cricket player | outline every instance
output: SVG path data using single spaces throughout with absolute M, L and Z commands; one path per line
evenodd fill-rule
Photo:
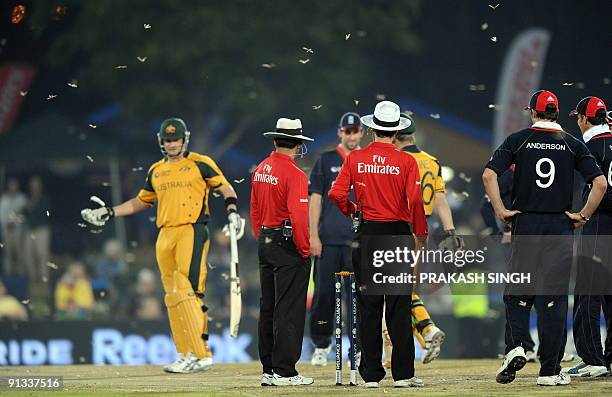
M 309 212 L 311 253 L 315 259 L 313 274 L 315 284 L 313 301 L 310 318 L 310 333 L 315 349 L 310 363 L 315 366 L 326 366 L 327 357 L 331 349 L 331 337 L 333 332 L 334 294 L 334 273 L 342 271 L 353 271 L 350 244 L 353 238 L 352 223 L 350 219 L 342 214 L 326 195 L 334 182 L 347 155 L 358 148 L 363 135 L 359 114 L 349 112 L 342 115 L 338 127 L 337 134 L 341 143 L 333 150 L 322 153 L 315 163 L 309 179 L 309 189 L 310 201 Z
M 253 171 L 251 197 L 251 217 L 253 230 L 259 244 L 258 248 L 261 292 L 259 326 L 259 354 L 263 369 L 261 386 L 297 386 L 313 384 L 314 379 L 298 374 L 295 366 L 301 356 L 306 310 L 306 298 L 311 268 L 308 220 L 308 177 L 296 164 L 293 158 L 305 152 L 303 141 L 314 141 L 303 134 L 301 121 L 297 119 L 279 118 L 274 131 L 266 132 L 264 136 L 273 138 L 275 150 Z
M 577 124 L 582 134 L 583 140 L 602 170 L 607 173 L 608 186 L 603 200 L 583 228 L 578 267 L 573 312 L 573 333 L 576 350 L 582 361 L 572 368 L 567 368 L 566 372 L 573 377 L 598 377 L 608 375 L 612 361 L 612 298 L 612 294 L 602 294 L 612 289 L 610 275 L 606 268 L 612 260 L 612 189 L 610 182 L 612 175 L 612 135 L 606 119 L 607 114 L 605 102 L 598 97 L 588 96 L 580 101 L 570 115 L 577 117 Z M 607 321 L 607 335 L 604 352 L 601 345 L 600 322 L 600 314 L 603 309 Z M 591 186 L 586 185 L 584 195 L 588 195 Z M 592 259 L 599 258 L 599 262 Z
M 208 309 L 204 302 L 207 270 L 206 261 L 209 245 L 209 235 L 207 224 L 209 218 L 208 195 L 211 190 L 218 191 L 224 197 L 229 225 L 235 229 L 238 239 L 244 234 L 244 221 L 237 212 L 237 195 L 217 165 L 210 157 L 187 151 L 190 134 L 184 121 L 178 118 L 170 118 L 162 122 L 158 135 L 158 143 L 164 158 L 151 166 L 148 171 L 145 184 L 137 196 L 117 206 L 85 209 L 81 212 L 84 220 L 96 226 L 102 226 L 114 216 L 127 216 L 140 212 L 157 204 L 156 226 L 160 229 L 156 245 L 156 256 L 160 271 L 171 330 L 178 354 L 176 362 L 163 368 L 168 373 L 190 373 L 208 370 L 212 365 L 212 355 L 207 343 L 208 337 Z
M 555 94 L 545 89 L 534 93 L 526 110 L 530 110 L 532 126 L 510 135 L 494 153 L 483 172 L 483 182 L 497 218 L 505 222 L 512 222 L 512 251 L 509 272 L 530 273 L 536 271 L 533 284 L 517 285 L 507 284 L 503 299 L 506 307 L 506 356 L 496 375 L 497 383 L 511 383 L 527 361 L 524 346 L 529 330 L 529 315 L 532 305 L 536 307 L 540 345 L 539 349 L 541 366 L 536 384 L 544 386 L 568 385 L 571 381 L 570 377 L 561 372 L 561 362 L 566 341 L 566 320 L 568 304 L 567 296 L 573 251 L 573 229 L 586 223 L 596 210 L 606 190 L 606 180 L 595 160 L 583 142 L 566 133 L 556 121 L 559 114 L 559 104 Z M 574 176 L 574 170 L 579 171 L 587 183 L 593 184 L 585 206 L 577 213 L 571 213 Z M 513 163 L 515 167 L 512 194 L 512 209 L 506 209 L 500 196 L 498 176 L 504 173 Z
M 374 142 L 363 149 L 352 151 L 345 160 L 339 174 L 327 195 L 344 215 L 357 217 L 358 225 L 352 248 L 352 259 L 357 285 L 357 300 L 360 319 L 358 326 L 362 353 L 359 371 L 364 382 L 362 387 L 377 388 L 385 375 L 382 359 L 382 320 L 384 311 L 390 336 L 394 346 L 391 367 L 395 387 L 423 387 L 423 381 L 415 376 L 414 361 L 414 340 L 405 336 L 413 334 L 411 321 L 406 314 L 411 309 L 411 295 L 369 295 L 362 293 L 361 288 L 365 283 L 361 261 L 361 249 L 362 239 L 375 235 L 383 236 L 396 235 L 416 235 L 421 243 L 425 242 L 427 235 L 427 225 L 422 200 L 418 167 L 414 158 L 398 151 L 392 142 L 397 132 L 409 127 L 411 120 L 401 117 L 399 106 L 389 100 L 377 103 L 373 114 L 361 118 L 361 123 L 369 127 L 374 135 Z M 356 203 L 348 198 L 353 187 Z
M 444 228 L 444 240 L 440 243 L 444 248 L 454 251 L 463 247 L 463 239 L 456 235 L 451 210 L 446 199 L 445 190 L 445 185 L 442 175 L 440 162 L 433 156 L 417 147 L 415 138 L 416 124 L 412 116 L 406 113 L 401 114 L 412 122 L 410 126 L 396 134 L 394 142 L 397 148 L 405 152 L 416 160 L 421 180 L 421 189 L 426 218 L 430 216 L 435 208 Z M 421 299 L 417 294 L 413 292 L 411 313 L 414 334 L 424 350 L 421 361 L 425 364 L 430 363 L 440 355 L 441 346 L 445 338 L 445 333 L 435 325 Z M 391 363 L 392 346 L 385 324 L 383 324 L 383 335 L 386 359 L 385 366 L 390 369 Z

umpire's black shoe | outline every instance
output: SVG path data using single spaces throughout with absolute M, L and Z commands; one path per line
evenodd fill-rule
M 499 383 L 506 384 L 512 382 L 515 378 L 516 372 L 523 368 L 527 362 L 527 359 L 523 347 L 519 346 L 507 353 L 503 362 L 501 366 L 497 371 L 496 376 L 496 381 Z

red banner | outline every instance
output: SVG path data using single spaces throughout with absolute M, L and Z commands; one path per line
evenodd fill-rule
M 0 67 L 0 134 L 10 129 L 13 125 L 17 117 L 19 110 L 27 92 L 36 73 L 36 68 L 30 65 L 24 64 L 5 64 Z

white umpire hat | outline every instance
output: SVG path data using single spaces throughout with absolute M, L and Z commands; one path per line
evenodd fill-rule
M 302 128 L 302 124 L 300 119 L 279 118 L 276 125 L 276 131 L 265 132 L 263 135 L 267 137 L 278 138 L 286 138 L 305 141 L 314 141 L 314 139 L 303 135 Z
M 399 106 L 393 102 L 389 101 L 381 101 L 376 106 L 373 114 L 361 117 L 362 124 L 373 129 L 384 131 L 397 131 L 404 130 L 410 127 L 412 123 L 409 119 L 401 116 Z

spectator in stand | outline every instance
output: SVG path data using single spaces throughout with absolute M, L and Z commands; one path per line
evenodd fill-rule
M 48 263 L 50 258 L 51 228 L 50 219 L 47 213 L 50 209 L 50 201 L 43 189 L 43 183 L 40 176 L 34 174 L 29 181 L 29 196 L 26 209 L 28 232 L 28 236 L 25 240 L 27 258 L 28 272 L 31 279 L 36 278 L 41 278 L 48 281 L 49 273 Z
M 152 270 L 146 268 L 139 270 L 135 288 L 132 293 L 129 300 L 130 310 L 129 314 L 131 318 L 135 318 L 143 320 L 161 320 L 165 317 L 162 308 L 162 297 L 156 281 L 156 276 Z
M 0 321 L 5 320 L 28 320 L 28 314 L 26 309 L 22 303 L 14 297 L 8 294 L 4 285 L 0 280 Z
M 66 272 L 61 278 L 57 285 L 55 292 L 56 315 L 58 320 L 79 320 L 90 318 L 90 313 L 94 306 L 94 300 L 93 291 L 89 280 L 87 277 L 83 264 L 79 262 L 75 262 L 69 266 Z
M 6 192 L 0 198 L 0 223 L 2 234 L 2 240 L 4 245 L 3 252 L 3 273 L 7 275 L 19 273 L 23 275 L 23 255 L 24 249 L 23 245 L 24 237 L 24 212 L 27 202 L 26 196 L 20 190 L 19 182 L 17 178 L 12 177 L 8 179 Z
M 92 285 L 98 297 L 102 291 L 107 292 L 111 291 L 113 287 L 121 289 L 117 284 L 119 281 L 120 276 L 125 274 L 127 270 L 127 266 L 123 259 L 123 250 L 118 240 L 114 239 L 110 239 L 105 242 L 103 249 L 103 257 L 99 259 L 95 265 L 95 276 Z

